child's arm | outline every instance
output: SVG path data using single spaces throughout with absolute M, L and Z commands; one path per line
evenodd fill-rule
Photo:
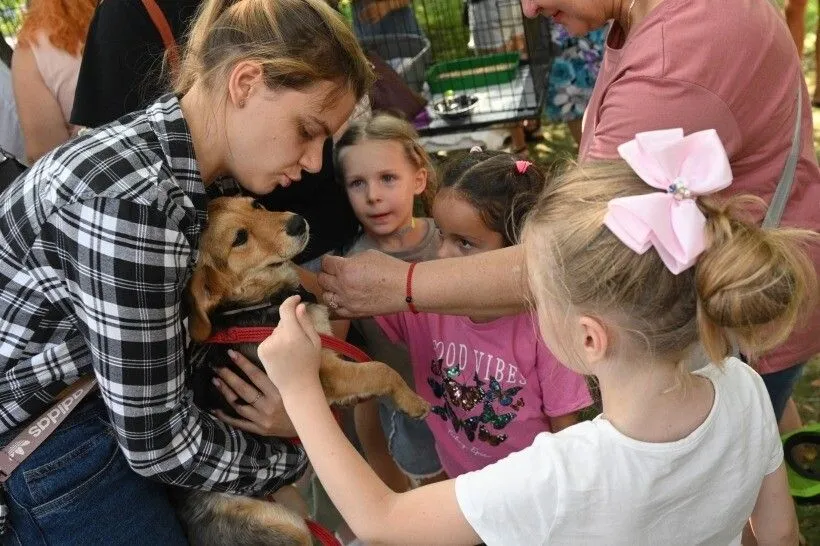
M 482 542 L 463 515 L 456 499 L 455 480 L 441 482 L 403 493 L 394 493 L 380 480 L 347 440 L 330 412 L 318 380 L 301 392 L 285 391 L 285 407 L 292 419 L 313 466 L 330 497 L 356 536 L 367 543 L 406 544 L 448 544 L 471 545 Z
M 769 474 L 764 478 L 751 518 L 752 528 L 759 546 L 796 546 L 798 542 L 798 525 L 793 502 L 788 487 L 785 465 L 781 464 L 777 470 Z
M 549 417 L 552 431 L 554 433 L 564 429 L 575 424 L 579 423 L 579 416 L 578 412 L 573 412 L 568 414 L 557 416 Z
M 299 297 L 290 297 L 280 307 L 281 322 L 274 333 L 260 345 L 258 352 L 268 374 L 280 390 L 285 405 L 314 468 L 334 503 L 357 536 L 367 542 L 414 544 L 475 544 L 481 541 L 462 513 L 457 501 L 454 479 L 399 494 L 390 491 L 349 443 L 331 414 L 318 376 L 320 342 L 303 306 L 297 307 Z

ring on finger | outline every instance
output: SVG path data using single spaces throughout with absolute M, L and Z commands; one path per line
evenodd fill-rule
M 258 391 L 257 392 L 256 397 L 250 403 L 251 406 L 255 406 L 255 403 L 259 401 L 259 399 L 263 396 L 262 392 Z

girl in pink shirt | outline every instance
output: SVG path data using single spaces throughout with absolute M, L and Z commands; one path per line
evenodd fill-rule
M 561 365 L 539 338 L 537 326 L 529 313 L 507 316 L 452 316 L 409 311 L 375 318 L 391 341 L 406 343 L 410 353 L 416 389 L 434 407 L 427 419 L 443 469 L 450 478 L 482 468 L 530 445 L 539 432 L 560 430 L 577 422 L 577 411 L 592 404 L 584 378 Z M 527 213 L 544 187 L 545 174 L 529 162 L 516 160 L 511 154 L 475 150 L 445 167 L 441 188 L 434 200 L 433 216 L 441 233 L 440 257 L 469 255 L 512 245 Z

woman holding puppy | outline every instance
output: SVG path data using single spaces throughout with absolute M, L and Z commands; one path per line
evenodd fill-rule
M 0 445 L 5 445 L 50 405 L 59 392 L 85 374 L 95 373 L 101 393 L 80 404 L 53 435 L 25 460 L 5 484 L 6 538 L 21 544 L 124 543 L 185 544 L 185 538 L 160 483 L 260 496 L 296 479 L 306 466 L 305 452 L 284 441 L 243 433 L 198 410 L 185 392 L 186 348 L 184 291 L 197 257 L 196 249 L 206 217 L 207 194 L 223 176 L 233 176 L 248 192 L 263 194 L 298 181 L 302 169 L 313 172 L 320 168 L 324 140 L 339 129 L 372 81 L 373 75 L 354 37 L 336 13 L 320 0 L 207 0 L 197 16 L 173 91 L 145 109 L 80 137 L 46 155 L 3 193 L 0 215 Z M 259 432 L 272 432 L 272 392 L 259 392 L 253 404 Z M 280 423 L 278 435 L 293 434 L 289 423 Z

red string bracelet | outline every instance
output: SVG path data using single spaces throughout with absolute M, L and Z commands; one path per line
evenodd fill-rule
M 415 306 L 413 302 L 412 293 L 412 276 L 414 268 L 417 264 L 414 262 L 410 264 L 407 274 L 406 281 L 406 296 L 405 300 L 408 306 L 408 309 L 414 314 L 418 314 L 418 311 Z

